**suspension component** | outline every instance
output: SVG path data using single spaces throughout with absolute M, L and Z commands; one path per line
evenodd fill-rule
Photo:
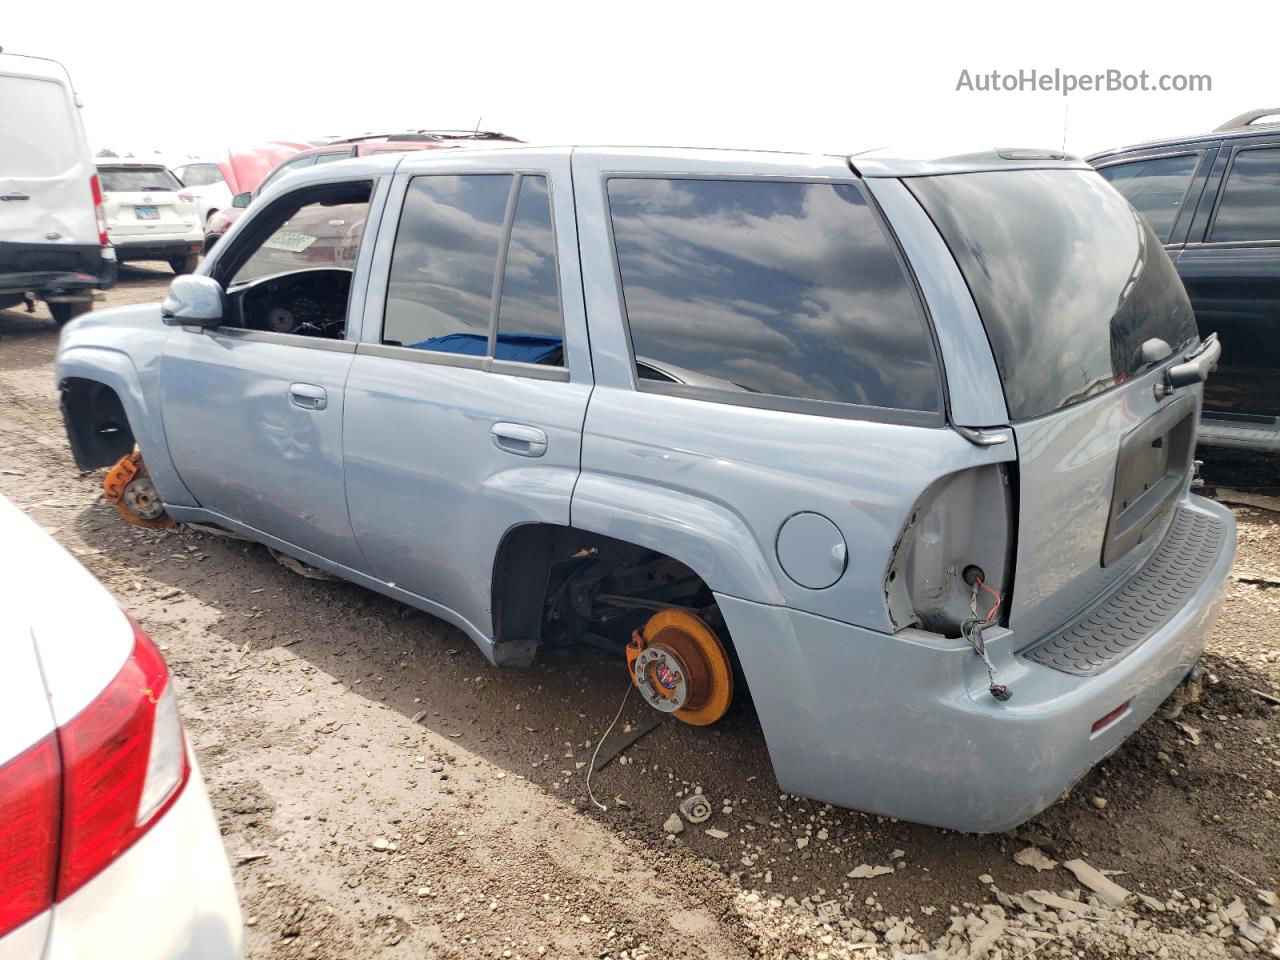
M 628 666 L 633 682 L 643 698 L 649 705 L 686 723 L 701 726 L 714 723 L 726 713 L 733 698 L 733 669 L 724 646 L 708 625 L 694 614 L 680 608 L 669 608 L 658 612 L 649 618 L 642 630 L 635 631 L 626 651 Z
M 142 527 L 162 529 L 174 526 L 175 522 L 166 512 L 139 452 L 135 451 L 121 458 L 107 473 L 103 482 L 104 496 L 128 523 Z

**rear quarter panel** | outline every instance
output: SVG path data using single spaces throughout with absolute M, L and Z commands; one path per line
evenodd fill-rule
M 574 183 L 592 359 L 597 382 L 584 426 L 582 470 L 572 505 L 573 525 L 653 547 L 689 565 L 713 590 L 767 604 L 781 604 L 884 632 L 892 631 L 883 582 L 895 548 L 917 499 L 939 477 L 975 466 L 1005 462 L 1015 457 L 1011 442 L 982 449 L 950 429 L 801 414 L 637 391 L 610 231 L 605 178 L 616 175 L 756 176 L 852 182 L 855 175 L 842 159 L 750 154 L 656 151 L 620 157 L 580 151 L 574 153 Z M 782 569 L 775 546 L 783 522 L 800 511 L 822 514 L 838 527 L 848 548 L 848 566 L 835 584 L 819 590 L 802 587 Z M 978 323 L 971 300 L 964 301 L 953 282 L 942 282 L 926 302 L 935 322 Z M 964 408 L 984 426 L 1003 422 L 1005 410 L 997 392 L 987 389 Z M 956 371 L 995 369 L 983 336 L 982 351 L 954 361 Z M 963 308 L 973 314 L 967 321 L 955 319 Z M 953 357 L 943 355 L 949 379 Z

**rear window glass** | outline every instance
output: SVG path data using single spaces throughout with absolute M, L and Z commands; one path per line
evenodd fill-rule
M 127 168 L 102 166 L 98 168 L 102 188 L 104 192 L 132 192 L 177 191 L 182 189 L 182 184 L 169 170 L 160 167 Z
M 1213 242 L 1236 242 L 1274 240 L 1280 239 L 1280 149 L 1244 149 L 1237 153 L 1231 167 L 1209 239 Z
M 1140 347 L 1148 339 L 1161 338 L 1175 349 L 1197 336 L 1192 310 L 1174 267 L 1146 221 L 1096 173 L 1076 170 L 1020 170 L 912 178 L 906 181 L 937 224 L 967 280 L 988 333 L 1002 379 L 1010 416 L 1019 420 L 1048 413 L 1108 389 L 1141 371 Z
M 1146 219 L 1161 242 L 1168 241 L 1199 159 L 1197 155 L 1187 155 L 1140 160 L 1103 167 L 1099 171 Z
M 608 185 L 611 216 L 640 389 L 715 391 L 725 400 L 752 394 L 918 411 L 940 410 L 940 391 L 934 351 L 923 313 L 890 241 L 856 185 L 749 180 L 612 179 Z
M 74 113 L 66 89 L 56 82 L 24 77 L 0 76 L 0 178 L 47 178 L 72 171 L 82 159 L 77 134 L 79 119 Z

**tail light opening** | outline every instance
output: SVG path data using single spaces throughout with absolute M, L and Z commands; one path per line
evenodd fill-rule
M 85 709 L 53 734 L 0 768 L 0 937 L 84 886 L 143 836 L 178 798 L 190 777 L 185 740 L 167 667 L 157 647 L 133 620 L 133 652 L 115 678 Z

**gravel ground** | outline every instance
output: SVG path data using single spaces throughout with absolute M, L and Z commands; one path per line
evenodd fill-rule
M 58 332 L 41 309 L 0 313 L 0 492 L 23 507 L 96 574 L 163 646 L 180 686 L 184 718 L 209 786 L 243 899 L 249 957 L 487 957 L 885 957 L 931 950 L 934 957 L 1274 955 L 1280 861 L 1280 707 L 1267 698 L 1280 692 L 1280 512 L 1233 504 L 1240 527 L 1239 554 L 1223 616 L 1209 644 L 1205 697 L 1175 720 L 1154 719 L 1058 804 L 1012 835 L 973 836 L 897 822 L 780 795 L 749 701 L 709 730 L 664 721 L 596 774 L 592 785 L 609 810 L 592 808 L 583 785 L 592 750 L 627 687 L 623 665 L 595 649 L 553 650 L 528 670 L 493 669 L 460 633 L 439 621 L 354 586 L 302 579 L 276 564 L 262 547 L 187 530 L 154 533 L 125 526 L 99 497 L 101 473 L 81 475 L 71 461 L 58 415 L 51 367 Z M 1225 501 L 1280 492 L 1280 465 L 1253 457 L 1206 457 L 1205 477 Z M 166 268 L 130 265 L 107 304 L 158 300 L 172 275 Z M 716 811 L 710 821 L 670 837 L 662 826 L 689 792 L 705 792 Z M 1108 900 L 1064 864 L 1080 860 L 1130 892 L 1122 907 Z M 652 720 L 638 698 L 631 698 L 605 751 Z

